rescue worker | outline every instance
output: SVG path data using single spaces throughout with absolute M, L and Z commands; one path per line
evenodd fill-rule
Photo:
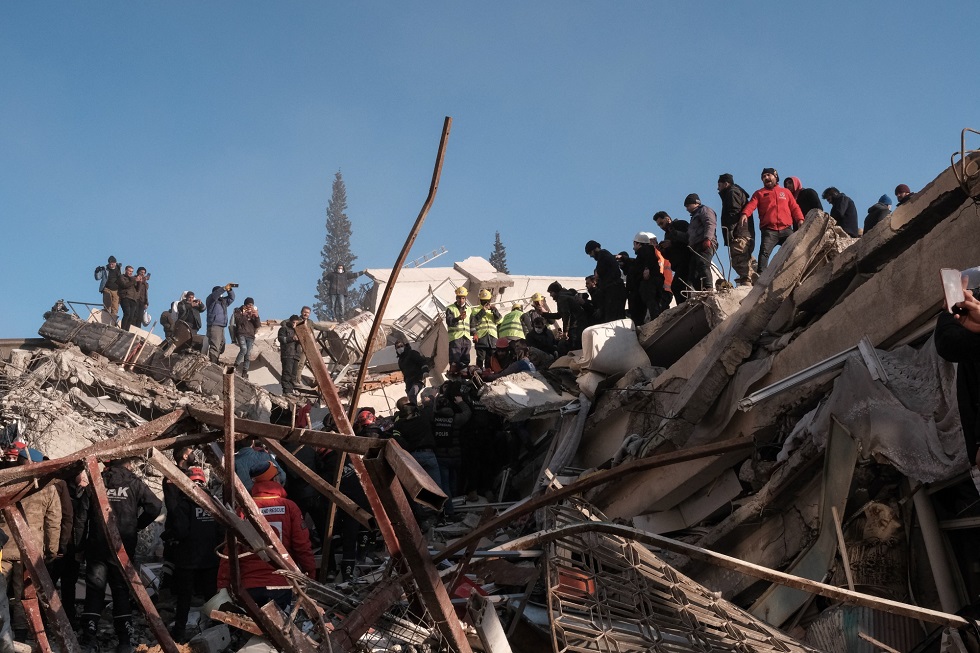
M 398 360 L 399 369 L 403 374 L 406 390 L 406 395 L 413 404 L 417 405 L 419 393 L 425 385 L 425 376 L 430 371 L 425 357 L 418 351 L 412 349 L 409 343 L 402 339 L 398 339 L 395 344 L 395 349 Z
M 489 357 L 493 350 L 498 337 L 497 326 L 501 319 L 501 315 L 498 309 L 491 305 L 492 294 L 488 289 L 482 289 L 479 294 L 480 307 L 474 309 L 470 318 L 470 329 L 476 349 L 476 367 L 480 369 L 489 366 Z
M 435 443 L 432 431 L 431 405 L 423 406 L 421 409 L 410 402 L 407 397 L 397 399 L 396 406 L 397 411 L 392 436 L 415 460 L 430 477 L 441 487 L 441 473 L 434 449 Z M 436 512 L 413 501 L 413 510 L 423 533 L 436 524 Z
M 133 617 L 130 606 L 130 592 L 128 582 L 114 559 L 115 555 L 99 520 L 99 505 L 89 492 L 80 503 L 79 511 L 88 523 L 88 540 L 86 548 L 86 594 L 82 618 L 81 642 L 84 647 L 95 645 L 104 604 L 106 584 L 112 591 L 113 623 L 118 640 L 116 653 L 132 653 L 134 632 Z M 154 521 L 161 512 L 162 504 L 142 480 L 133 473 L 125 460 L 114 460 L 108 462 L 102 474 L 111 514 L 126 552 L 132 561 L 135 556 L 138 533 Z
M 498 337 L 510 340 L 516 340 L 524 338 L 525 334 L 525 329 L 522 323 L 522 319 L 524 315 L 521 304 L 516 301 L 512 306 L 511 310 L 503 316 L 497 327 Z
M 601 304 L 600 313 L 602 322 L 619 320 L 624 318 L 627 293 L 620 269 L 614 255 L 602 248 L 598 241 L 590 240 L 585 244 L 585 253 L 596 261 L 595 278 L 597 289 L 601 296 Z
M 302 513 L 296 503 L 287 498 L 285 488 L 276 480 L 279 469 L 270 461 L 265 461 L 252 468 L 250 475 L 253 483 L 250 494 L 261 513 L 280 538 L 287 552 L 303 573 L 311 578 L 315 577 L 316 568 L 308 530 L 304 522 Z M 292 600 L 292 588 L 280 574 L 275 573 L 275 567 L 247 549 L 240 549 L 238 558 L 241 586 L 260 607 L 273 600 L 279 608 L 286 612 Z M 218 589 L 225 588 L 230 585 L 230 575 L 227 557 L 221 557 L 218 575 Z
M 439 394 L 434 401 L 432 432 L 434 440 L 434 449 L 440 472 L 440 486 L 448 498 L 444 506 L 444 513 L 447 519 L 455 521 L 456 515 L 453 498 L 457 494 L 459 473 L 462 465 L 462 430 L 470 418 L 472 410 L 460 394 L 460 381 L 447 381 L 441 388 Z
M 446 308 L 445 314 L 448 333 L 449 363 L 465 369 L 470 363 L 470 353 L 471 341 L 467 308 L 467 299 L 468 292 L 465 287 L 461 286 L 456 289 L 455 296 L 455 303 Z

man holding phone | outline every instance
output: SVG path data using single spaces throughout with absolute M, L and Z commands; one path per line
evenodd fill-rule
M 951 296 L 947 287 L 946 310 L 940 312 L 934 334 L 934 340 L 937 352 L 943 359 L 957 364 L 957 400 L 968 457 L 971 464 L 980 467 L 980 419 L 980 322 L 980 303 L 973 292 L 980 283 L 980 269 L 972 268 L 961 273 L 962 299 L 950 305 Z

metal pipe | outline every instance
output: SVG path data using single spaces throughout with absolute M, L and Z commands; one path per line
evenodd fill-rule
M 223 380 L 224 402 L 224 459 L 225 471 L 223 487 L 223 501 L 233 513 L 236 508 L 235 482 L 236 478 L 235 463 L 235 449 L 234 382 L 234 368 L 230 366 L 225 368 Z M 240 573 L 238 555 L 238 543 L 234 529 L 227 529 L 226 534 L 226 551 L 228 555 L 230 578 L 230 582 L 233 592 L 239 593 L 240 587 Z

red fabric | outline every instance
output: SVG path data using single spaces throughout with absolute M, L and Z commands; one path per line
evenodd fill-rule
M 303 521 L 303 516 L 298 506 L 286 497 L 285 489 L 275 481 L 255 482 L 250 492 L 256 504 L 274 530 L 279 535 L 286 550 L 304 573 L 311 577 L 315 576 L 316 568 L 308 531 Z M 274 573 L 276 568 L 250 552 L 243 552 L 238 556 L 242 588 L 271 587 L 280 587 L 290 585 L 281 575 Z M 230 583 L 230 575 L 227 559 L 222 557 L 219 569 L 218 588 L 228 587 Z
M 802 183 L 798 177 L 790 177 L 787 179 L 793 180 L 794 185 L 794 189 L 792 192 L 794 198 L 798 198 L 798 194 L 802 189 Z
M 782 230 L 803 222 L 804 218 L 803 214 L 791 192 L 783 187 L 776 186 L 771 189 L 762 188 L 756 191 L 742 210 L 742 215 L 749 216 L 758 208 L 759 214 L 759 224 L 762 229 L 775 230 Z

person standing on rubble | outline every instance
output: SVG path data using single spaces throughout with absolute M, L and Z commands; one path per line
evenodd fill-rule
M 247 297 L 242 306 L 235 309 L 232 319 L 235 329 L 235 340 L 239 347 L 239 352 L 235 361 L 235 369 L 242 377 L 247 378 L 250 362 L 250 354 L 257 330 L 261 327 L 261 321 L 252 297 Z
M 29 528 L 35 540 L 40 546 L 46 564 L 53 562 L 59 553 L 62 516 L 61 501 L 57 487 L 52 483 L 48 483 L 41 490 L 26 497 L 19 502 Z M 15 640 L 25 642 L 28 632 L 28 623 L 22 602 L 25 585 L 25 569 L 20 550 L 13 538 L 5 519 L 0 515 L 0 528 L 7 538 L 0 554 L 0 567 L 5 583 L 10 589 L 10 602 L 11 624 Z M 8 452 L 8 458 L 14 458 L 13 465 L 28 465 L 43 461 L 43 454 L 36 449 L 23 448 Z
M 429 371 L 429 367 L 425 358 L 420 352 L 415 350 L 403 339 L 399 338 L 395 343 L 395 351 L 397 356 L 399 369 L 402 373 L 406 389 L 406 394 L 412 404 L 418 405 L 418 396 L 425 385 L 425 378 Z
M 738 285 L 752 285 L 758 276 L 755 270 L 756 264 L 753 254 L 755 247 L 755 225 L 751 215 L 745 223 L 740 220 L 742 210 L 749 198 L 748 193 L 739 185 L 734 182 L 733 175 L 729 173 L 724 173 L 719 176 L 717 185 L 722 204 L 720 219 L 724 244 L 729 248 L 729 256 L 732 268 L 738 276 L 734 282 Z
M 283 395 L 289 395 L 296 394 L 295 378 L 301 350 L 299 339 L 295 331 L 296 324 L 300 321 L 300 317 L 294 314 L 286 321 L 281 324 L 277 337 L 280 346 L 281 372 L 281 383 Z
M 805 188 L 798 177 L 793 176 L 785 179 L 784 183 L 784 187 L 791 192 L 796 200 L 805 219 L 811 210 L 816 209 L 823 211 L 823 206 L 817 191 L 811 188 Z
M 235 457 L 236 473 L 246 490 L 250 492 L 252 485 L 250 470 L 271 461 L 278 471 L 275 480 L 281 485 L 285 486 L 287 479 L 287 475 L 273 455 L 268 450 L 263 442 L 257 438 L 245 442 L 236 452 Z
M 512 341 L 524 338 L 525 332 L 522 322 L 523 314 L 523 306 L 518 302 L 514 302 L 509 312 L 504 314 L 498 325 L 498 336 Z
M 689 223 L 684 220 L 673 220 L 666 211 L 659 211 L 653 215 L 654 222 L 664 231 L 664 237 L 659 246 L 660 251 L 669 262 L 673 273 L 673 280 L 671 286 L 671 291 L 678 304 L 684 302 L 687 296 L 682 293 L 691 287 L 689 275 L 691 267 L 691 261 L 692 253 L 689 247 Z
M 542 313 L 547 313 L 551 312 L 543 295 L 539 293 L 534 293 L 531 298 L 531 304 L 521 317 L 522 326 L 525 334 L 530 333 L 533 326 L 534 318 L 539 316 Z M 546 320 L 548 326 L 554 325 L 554 320 Z
M 559 282 L 555 281 L 546 288 L 549 294 L 556 304 L 557 311 L 552 313 L 540 311 L 539 315 L 545 319 L 561 319 L 564 330 L 568 336 L 570 350 L 581 349 L 581 336 L 585 326 L 584 322 L 586 318 L 584 306 L 585 302 L 576 290 L 563 288 Z
M 137 267 L 136 273 L 137 303 L 136 320 L 134 324 L 138 327 L 142 327 L 149 324 L 150 320 L 145 316 L 149 305 L 148 298 L 148 288 L 150 276 L 145 267 Z
M 891 197 L 886 194 L 880 197 L 877 203 L 869 207 L 863 226 L 863 234 L 867 234 L 872 229 L 879 223 L 886 219 L 891 213 L 891 209 L 892 201 Z
M 287 498 L 285 489 L 277 480 L 277 469 L 272 462 L 265 462 L 251 469 L 252 488 L 249 493 L 265 519 L 280 538 L 284 547 L 302 572 L 311 578 L 315 578 L 316 567 L 309 534 L 300 509 L 295 502 Z M 281 610 L 286 611 L 292 601 L 292 589 L 288 582 L 276 572 L 276 568 L 242 546 L 238 557 L 241 585 L 260 607 L 273 600 Z M 226 554 L 220 560 L 217 585 L 220 590 L 230 586 L 230 572 Z
M 854 203 L 850 198 L 835 187 L 830 187 L 825 189 L 822 195 L 823 199 L 828 201 L 831 205 L 831 210 L 830 215 L 837 223 L 850 237 L 855 238 L 860 236 L 858 224 L 858 217 L 856 207 Z
M 129 585 L 115 559 L 115 554 L 99 520 L 97 499 L 89 491 L 78 508 L 88 523 L 88 538 L 85 558 L 87 562 L 85 603 L 83 608 L 81 642 L 83 646 L 93 646 L 97 643 L 98 627 L 104 606 L 106 585 L 111 587 L 114 629 L 118 639 L 116 653 L 132 653 L 134 630 Z M 132 561 L 135 557 L 138 533 L 154 521 L 161 512 L 162 504 L 142 480 L 131 471 L 128 460 L 112 460 L 107 463 L 102 475 L 111 514 L 125 550 Z
M 908 185 L 904 184 L 899 184 L 895 189 L 895 193 L 897 200 L 897 206 L 902 206 L 912 199 L 913 195 Z
M 467 306 L 467 299 L 468 292 L 466 287 L 460 285 L 455 292 L 455 302 L 446 308 L 445 315 L 449 343 L 448 347 L 450 364 L 462 368 L 469 366 L 470 362 L 470 355 L 471 339 Z
M 350 283 L 365 273 L 364 271 L 356 272 L 345 272 L 344 265 L 338 263 L 334 272 L 327 274 L 328 294 L 332 317 L 335 322 L 340 322 L 345 319 L 347 310 L 346 303 Z
M 498 309 L 491 305 L 492 295 L 488 289 L 482 289 L 479 294 L 480 306 L 473 310 L 470 319 L 470 328 L 476 352 L 476 367 L 481 369 L 489 365 L 489 358 L 497 339 L 497 324 L 501 319 L 501 315 Z
M 601 318 L 603 322 L 622 320 L 625 316 L 625 308 L 627 293 L 620 268 L 615 256 L 605 249 L 595 240 L 589 240 L 585 246 L 585 253 L 596 260 L 595 275 L 597 288 L 601 294 Z
M 935 347 L 939 356 L 948 361 L 957 364 L 956 375 L 957 401 L 968 461 L 972 465 L 980 467 L 980 303 L 964 274 L 963 283 L 964 300 L 942 311 L 939 315 L 934 334 Z
M 106 266 L 99 266 L 95 268 L 94 278 L 100 281 L 99 291 L 103 296 L 103 303 L 104 311 L 111 321 L 110 324 L 114 326 L 117 324 L 119 308 L 118 282 L 121 275 L 121 271 L 114 256 L 109 256 L 108 261 Z
M 118 278 L 119 296 L 119 300 L 122 311 L 122 320 L 119 327 L 124 331 L 128 331 L 130 326 L 136 326 L 140 324 L 142 313 L 139 309 L 139 289 L 133 267 L 126 265 L 124 274 Z
M 776 246 L 781 246 L 804 220 L 804 216 L 792 193 L 786 189 L 778 186 L 779 176 L 775 168 L 764 168 L 761 174 L 763 187 L 755 192 L 742 210 L 740 220 L 747 223 L 755 209 L 759 210 L 759 223 L 761 234 L 761 242 L 758 263 L 758 274 L 762 274 L 768 266 L 770 254 Z
M 448 520 L 455 521 L 456 513 L 453 498 L 457 495 L 459 473 L 462 466 L 462 430 L 469 421 L 472 411 L 460 394 L 460 381 L 447 381 L 442 386 L 433 403 L 432 420 L 432 428 L 434 443 L 434 449 L 440 472 L 440 487 L 447 496 L 443 512 Z
M 391 437 L 404 449 L 408 452 L 437 485 L 441 485 L 441 473 L 434 450 L 435 442 L 432 430 L 432 415 L 431 404 L 420 407 L 411 403 L 407 396 L 396 400 L 396 415 Z M 413 509 L 423 533 L 436 524 L 436 512 L 412 501 Z
M 697 194 L 691 192 L 684 200 L 685 207 L 691 216 L 689 231 L 689 245 L 695 253 L 691 260 L 690 279 L 695 290 L 711 290 L 713 286 L 711 267 L 714 254 L 717 249 L 716 227 L 717 221 L 716 215 L 712 209 L 702 204 Z
M 221 353 L 223 353 L 225 346 L 224 331 L 228 324 L 229 314 L 228 309 L 236 297 L 233 289 L 237 284 L 229 283 L 224 286 L 215 286 L 206 300 L 207 320 L 208 357 L 211 362 L 217 364 Z

